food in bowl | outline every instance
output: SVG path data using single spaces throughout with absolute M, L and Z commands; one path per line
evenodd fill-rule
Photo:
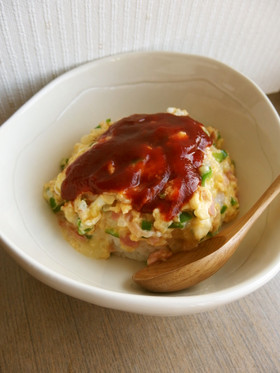
M 223 140 L 218 130 L 212 127 L 207 127 L 189 116 L 186 110 L 169 107 L 166 113 L 148 114 L 135 114 L 113 122 L 109 119 L 102 122 L 76 144 L 70 157 L 61 161 L 61 171 L 55 178 L 44 185 L 43 196 L 57 216 L 64 237 L 75 249 L 88 256 L 99 259 L 108 259 L 112 253 L 137 260 L 146 261 L 148 265 L 158 261 L 164 261 L 178 251 L 194 249 L 200 241 L 216 234 L 224 222 L 229 222 L 237 215 L 239 208 L 237 179 L 235 175 L 235 167 L 229 155 L 223 148 Z

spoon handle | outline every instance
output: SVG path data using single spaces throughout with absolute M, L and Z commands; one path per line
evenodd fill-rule
M 273 200 L 280 192 L 280 175 L 279 175 L 270 186 L 261 196 L 255 204 L 251 207 L 247 213 L 243 216 L 232 226 L 224 230 L 223 235 L 225 235 L 229 238 L 239 232 L 239 237 L 242 238 L 247 232 L 254 223 Z
M 137 272 L 133 276 L 133 280 L 144 288 L 154 292 L 170 292 L 184 289 L 199 283 L 217 272 L 227 261 L 235 251 L 249 229 L 252 225 L 265 209 L 280 192 L 280 174 L 266 191 L 244 216 L 230 226 L 223 230 L 217 235 L 207 240 L 201 242 L 195 250 L 179 252 L 175 254 L 165 262 L 155 263 Z

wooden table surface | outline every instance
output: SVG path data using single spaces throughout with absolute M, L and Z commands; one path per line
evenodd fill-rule
M 158 317 L 137 315 L 103 308 L 70 297 L 48 287 L 32 277 L 17 265 L 1 247 L 0 250 L 0 373 L 79 372 L 141 372 L 145 373 L 160 372 L 209 373 L 244 372 L 276 373 L 280 371 L 280 274 L 260 289 L 240 300 L 208 312 L 192 315 L 176 317 Z M 280 104 L 280 94 L 268 96 L 279 110 Z

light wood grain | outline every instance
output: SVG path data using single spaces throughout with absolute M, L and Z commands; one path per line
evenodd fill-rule
M 280 274 L 263 287 L 247 297 L 212 311 L 199 314 L 181 317 L 166 318 L 143 316 L 102 308 L 67 296 L 37 281 L 17 265 L 4 250 L 0 248 L 0 373 L 7 373 L 81 373 L 87 372 L 106 373 L 116 372 L 133 373 L 236 373 L 280 373 Z M 280 94 L 277 100 L 280 104 Z
M 137 315 L 106 309 L 77 300 L 52 289 L 36 280 L 19 267 L 2 249 L 0 255 L 1 264 L 0 273 L 1 294 L 0 321 L 1 341 L 0 372 L 24 372 L 28 373 L 47 372 L 201 372 L 279 372 L 280 330 L 279 312 L 280 306 L 280 275 L 261 289 L 243 299 L 213 311 L 184 317 L 164 318 Z

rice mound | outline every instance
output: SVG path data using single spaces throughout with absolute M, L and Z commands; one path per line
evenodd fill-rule
M 114 123 L 108 120 L 101 123 L 75 145 L 71 156 L 62 160 L 60 166 L 60 171 L 56 177 L 44 185 L 43 192 L 44 197 L 56 215 L 64 237 L 74 248 L 83 254 L 98 259 L 107 259 L 112 254 L 119 255 L 136 260 L 145 261 L 149 264 L 165 260 L 176 252 L 184 250 L 191 250 L 197 246 L 199 242 L 216 234 L 224 222 L 230 222 L 238 213 L 239 208 L 237 179 L 235 175 L 235 166 L 229 155 L 223 148 L 223 139 L 218 130 L 212 127 L 203 127 L 203 129 L 212 140 L 212 144 L 205 148 L 203 162 L 199 169 L 201 181 L 192 196 L 181 208 L 177 215 L 171 220 L 167 220 L 160 208 L 155 207 L 152 212 L 137 211 L 133 206 L 131 199 L 121 191 L 96 194 L 89 191 L 81 193 L 73 200 L 68 201 L 62 198 L 62 186 L 67 174 L 67 170 L 79 157 L 97 144 L 99 139 Z M 168 113 L 177 116 L 186 116 L 189 114 L 184 110 L 173 108 L 168 108 Z

